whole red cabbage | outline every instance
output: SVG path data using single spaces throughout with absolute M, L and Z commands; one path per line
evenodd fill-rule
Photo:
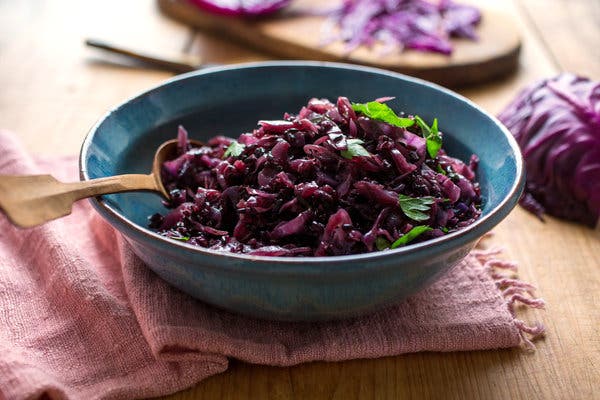
M 450 37 L 466 38 L 472 40 L 477 40 L 476 27 L 481 19 L 481 13 L 476 7 L 456 3 L 451 0 L 432 1 L 428 0 L 344 0 L 342 6 L 332 11 L 330 17 L 329 26 L 338 28 L 336 34 L 331 34 L 327 41 L 341 40 L 347 43 L 347 50 L 351 51 L 361 45 L 371 46 L 379 41 L 389 50 L 396 46 L 401 50 L 410 49 L 427 52 L 435 52 L 448 55 L 452 53 L 453 47 L 450 41 Z
M 239 136 L 237 140 L 221 136 L 212 138 L 202 147 L 190 148 L 185 129 L 179 128 L 179 157 L 163 164 L 162 178 L 172 197 L 166 204 L 171 210 L 165 215 L 155 214 L 150 219 L 150 226 L 164 236 L 216 250 L 255 255 L 284 256 L 321 256 L 363 253 L 406 244 L 410 240 L 417 242 L 441 236 L 469 225 L 480 215 L 480 191 L 474 172 L 478 160 L 474 155 L 468 164 L 447 155 L 442 148 L 431 158 L 421 125 L 403 128 L 369 118 L 355 110 L 347 98 L 340 97 L 335 104 L 323 99 L 312 99 L 295 115 L 285 113 L 283 120 L 259 121 L 259 128 Z
M 600 82 L 596 82 L 567 73 L 563 73 L 554 78 L 541 81 L 526 88 L 515 98 L 498 117 L 509 128 L 519 143 L 525 159 L 527 178 L 526 191 L 520 202 L 524 207 L 541 217 L 544 211 L 555 216 L 579 222 L 593 227 L 597 224 L 600 213 Z

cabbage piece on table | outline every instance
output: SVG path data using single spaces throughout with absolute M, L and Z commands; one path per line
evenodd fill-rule
M 597 225 L 600 214 L 600 83 L 568 73 L 564 73 L 552 78 L 536 83 L 524 89 L 506 108 L 498 117 L 512 133 L 521 147 L 525 161 L 527 177 L 526 189 L 520 204 L 541 218 L 544 212 L 593 227 Z

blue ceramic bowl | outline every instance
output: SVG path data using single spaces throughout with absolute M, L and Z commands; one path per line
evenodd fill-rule
M 348 256 L 297 258 L 254 256 L 221 253 L 161 237 L 147 228 L 147 216 L 164 209 L 157 194 L 139 192 L 104 196 L 90 200 L 96 210 L 125 237 L 135 252 L 155 273 L 174 286 L 207 303 L 246 315 L 279 320 L 327 320 L 359 315 L 401 300 L 428 285 L 463 258 L 481 236 L 501 221 L 516 204 L 524 186 L 523 165 L 518 146 L 508 131 L 494 118 L 466 99 L 444 88 L 399 74 L 371 68 L 321 62 L 266 62 L 206 69 L 179 76 L 122 104 L 108 113 L 93 127 L 83 143 L 80 159 L 81 176 L 84 180 L 126 173 L 149 173 L 155 148 L 162 142 L 175 137 L 177 125 L 184 124 L 194 139 L 205 140 L 217 134 L 233 136 L 256 127 L 257 120 L 279 118 L 286 111 L 295 112 L 312 97 L 336 98 L 343 95 L 358 103 L 385 96 L 396 96 L 390 105 L 395 109 L 421 115 L 428 121 L 437 116 L 445 135 L 443 144 L 451 155 L 467 160 L 473 152 L 481 158 L 478 173 L 483 198 L 482 217 L 466 229 L 426 242 L 388 251 Z

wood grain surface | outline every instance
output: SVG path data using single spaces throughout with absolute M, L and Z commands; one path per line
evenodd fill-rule
M 348 54 L 345 44 L 337 41 L 323 46 L 323 33 L 326 17 L 315 15 L 306 15 L 302 10 L 327 7 L 331 7 L 334 2 L 324 2 L 317 0 L 295 0 L 289 9 L 272 18 L 253 20 L 236 19 L 224 16 L 219 16 L 201 11 L 186 0 L 158 0 L 159 7 L 165 15 L 215 35 L 223 36 L 240 43 L 249 45 L 278 57 L 297 59 L 310 59 L 348 62 L 385 68 L 408 74 L 439 83 L 454 86 L 479 83 L 510 74 L 516 69 L 521 45 L 520 35 L 510 15 L 497 7 L 484 8 L 482 21 L 477 28 L 478 41 L 453 39 L 454 52 L 450 56 L 415 51 L 397 52 L 385 52 L 382 46 L 376 45 L 372 48 L 360 47 Z
M 594 0 L 521 0 L 522 11 L 535 27 L 538 36 L 543 44 L 547 48 L 548 54 L 561 69 L 597 79 L 600 77 L 600 1 Z
M 549 303 L 545 312 L 522 312 L 523 319 L 544 321 L 548 336 L 537 343 L 537 352 L 527 354 L 519 349 L 454 353 L 421 353 L 371 360 L 357 360 L 335 363 L 316 362 L 288 368 L 267 367 L 232 361 L 230 370 L 165 399 L 419 399 L 600 399 L 600 232 L 551 218 L 542 223 L 518 207 L 497 229 L 492 243 L 506 247 L 505 256 L 520 263 L 520 278 L 538 285 L 538 293 Z M 86 49 L 82 44 L 85 37 L 96 37 L 127 46 L 166 55 L 184 52 L 200 56 L 208 62 L 238 62 L 265 59 L 269 56 L 218 38 L 207 36 L 162 17 L 152 2 L 142 0 L 89 2 L 70 0 L 5 0 L 0 2 L 0 127 L 13 130 L 31 152 L 52 156 L 77 153 L 88 128 L 105 112 L 121 101 L 168 78 L 169 74 L 148 69 Z M 498 113 L 523 85 L 568 69 L 600 80 L 598 0 L 481 0 L 482 4 L 500 7 L 509 14 L 524 36 L 518 73 L 502 80 L 460 91 L 491 112 Z

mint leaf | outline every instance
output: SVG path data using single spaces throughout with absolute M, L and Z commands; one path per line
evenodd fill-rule
M 356 156 L 371 156 L 371 154 L 361 145 L 365 143 L 360 139 L 353 138 L 355 139 L 347 139 L 347 150 L 342 150 L 341 155 L 345 158 L 350 159 Z
M 417 221 L 422 221 L 429 220 L 430 216 L 423 212 L 429 211 L 431 206 L 435 201 L 434 197 L 428 196 L 415 198 L 401 194 L 399 194 L 398 202 L 404 214 L 411 219 Z
M 223 156 L 223 158 L 227 158 L 231 156 L 236 157 L 240 156 L 244 150 L 245 146 L 234 140 L 231 143 L 226 150 Z
M 390 242 L 386 239 L 380 236 L 378 238 L 377 236 L 375 243 L 376 247 L 379 251 L 387 249 L 390 247 Z
M 420 235 L 425 232 L 433 230 L 430 226 L 420 225 L 419 226 L 415 226 L 408 232 L 395 241 L 391 246 L 391 249 L 394 249 L 398 247 L 403 246 L 407 244 L 415 239 Z
M 426 145 L 427 151 L 431 158 L 435 158 L 442 146 L 442 138 L 439 132 L 438 127 L 438 123 L 437 118 L 435 118 L 431 127 L 428 126 L 419 116 L 415 116 L 415 120 L 417 124 L 420 128 L 426 141 Z
M 352 106 L 353 110 L 360 113 L 369 118 L 387 123 L 391 125 L 403 128 L 409 127 L 414 124 L 414 120 L 410 118 L 404 118 L 398 117 L 394 111 L 388 106 L 386 104 L 373 101 L 374 102 L 362 103 L 353 103 Z

